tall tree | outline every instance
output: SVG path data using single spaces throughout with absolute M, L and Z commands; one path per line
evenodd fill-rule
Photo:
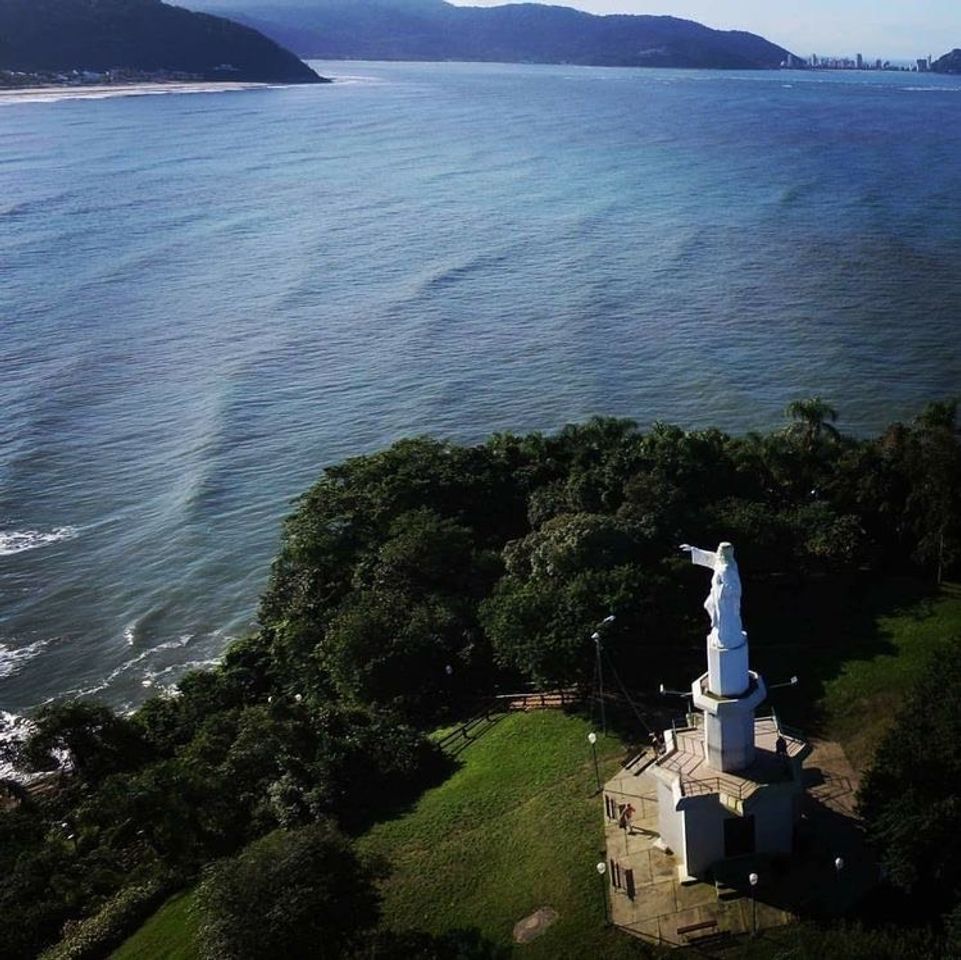
M 792 401 L 785 409 L 785 416 L 793 421 L 787 428 L 788 434 L 800 439 L 807 451 L 812 451 L 824 439 L 836 441 L 840 439 L 840 434 L 834 423 L 838 417 L 837 410 L 820 397 L 816 396 L 811 398 Z

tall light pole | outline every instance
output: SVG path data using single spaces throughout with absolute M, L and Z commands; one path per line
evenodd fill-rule
M 593 731 L 588 734 L 588 740 L 591 745 L 597 786 L 597 793 L 601 793 L 602 787 L 599 771 L 597 752 L 596 748 L 597 736 Z
M 605 878 L 607 867 L 605 861 L 599 861 L 596 865 L 596 869 L 601 880 L 601 884 L 604 908 L 604 917 L 605 927 L 609 922 L 608 904 L 607 893 L 607 886 Z
M 592 639 L 595 644 L 599 695 L 601 712 L 602 732 L 606 735 L 607 731 L 606 722 L 606 712 L 604 696 L 601 635 L 601 629 L 615 620 L 615 615 L 608 615 L 597 627 L 592 635 Z
M 759 881 L 759 877 L 757 873 L 751 872 L 748 878 L 751 889 L 752 905 L 752 937 L 756 937 L 757 933 L 757 907 L 756 888 Z

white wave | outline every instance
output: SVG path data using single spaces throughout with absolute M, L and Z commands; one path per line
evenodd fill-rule
M 188 645 L 193 638 L 193 634 L 185 634 L 143 650 L 131 659 L 124 662 L 109 673 L 103 685 L 98 685 L 97 690 L 101 689 L 141 663 L 165 651 L 180 649 Z M 127 629 L 123 635 L 127 639 Z M 127 643 L 133 643 L 129 639 Z
M 176 638 L 158 645 L 152 649 L 159 650 L 179 649 L 188 645 L 194 638 L 194 634 L 181 634 Z
M 192 670 L 203 670 L 219 665 L 222 661 L 219 656 L 206 658 L 201 655 L 207 650 L 195 651 L 193 658 L 185 659 L 187 655 L 175 653 L 198 643 L 204 649 L 204 639 L 215 637 L 229 642 L 236 638 L 219 629 L 204 634 L 184 633 L 135 653 L 89 685 L 72 687 L 44 700 L 44 704 L 66 699 L 78 699 L 97 698 L 121 682 L 125 684 L 137 683 L 152 695 L 171 696 L 179 695 L 176 685 L 182 675 Z M 118 704 L 116 708 L 125 713 L 133 712 L 141 700 L 136 697 L 135 702 Z M 124 632 L 124 639 L 128 638 L 128 630 L 136 633 L 140 620 L 134 620 Z M 0 644 L 0 669 L 3 663 L 2 656 L 4 647 Z
M 125 85 L 30 88 L 4 91 L 0 98 L 0 104 L 9 105 L 23 103 L 54 103 L 70 100 L 100 100 L 136 96 L 226 93 L 271 88 L 276 85 L 251 82 L 211 82 L 158 83 L 154 84 L 149 83 Z
M 196 639 L 196 634 L 182 634 L 171 639 L 142 650 L 134 656 L 115 667 L 102 679 L 89 686 L 77 687 L 66 690 L 56 698 L 51 698 L 44 702 L 51 702 L 55 699 L 88 698 L 97 696 L 107 690 L 116 682 L 142 667 L 143 671 L 141 686 L 150 687 L 154 679 L 182 668 L 186 670 L 194 666 L 210 666 L 220 661 L 189 661 L 177 663 L 160 669 L 151 669 L 150 660 L 162 659 L 165 652 L 183 649 Z M 138 620 L 124 629 L 124 640 L 132 647 L 133 641 L 129 638 L 135 635 Z
M 34 729 L 34 723 L 25 717 L 0 710 L 0 746 L 11 745 L 21 742 L 28 737 Z M 29 773 L 19 769 L 2 757 L 4 752 L 0 751 L 0 778 L 9 779 L 25 784 L 48 775 L 44 772 Z M 54 750 L 53 757 L 62 769 L 70 769 L 73 763 L 68 751 Z
M 382 85 L 387 82 L 381 78 L 369 76 L 355 75 L 335 75 L 328 72 L 326 75 L 339 86 L 350 85 Z
M 75 538 L 78 534 L 77 528 L 65 525 L 46 532 L 35 530 L 11 531 L 0 531 L 0 557 L 9 556 L 58 542 Z
M 32 728 L 31 723 L 25 718 L 0 710 L 0 746 L 14 744 L 24 739 L 29 733 Z M 0 751 L 0 778 L 21 780 L 25 779 L 21 773 L 10 763 L 3 759 L 2 751 Z
M 4 679 L 18 674 L 25 664 L 40 655 L 45 647 L 51 642 L 46 638 L 16 649 L 0 642 L 0 679 Z
M 169 666 L 163 669 L 155 671 L 147 670 L 140 684 L 145 688 L 156 688 L 161 695 L 171 697 L 180 696 L 179 681 L 184 674 L 196 670 L 206 670 L 222 664 L 222 658 L 205 659 L 191 660 Z
M 144 680 L 151 682 L 173 674 L 184 673 L 194 670 L 202 670 L 217 666 L 222 662 L 222 658 L 216 658 L 190 660 L 170 665 L 162 669 L 153 671 L 147 669 Z

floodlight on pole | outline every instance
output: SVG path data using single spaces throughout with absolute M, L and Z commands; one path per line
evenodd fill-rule
M 600 777 L 596 745 L 597 741 L 597 734 L 593 731 L 589 733 L 587 738 L 591 746 L 592 750 L 593 759 L 597 789 L 597 793 L 601 793 L 602 786 Z
M 606 735 L 607 731 L 606 720 L 606 710 L 604 698 L 601 632 L 602 628 L 615 621 L 615 615 L 611 614 L 605 618 L 596 626 L 591 638 L 595 644 L 596 656 L 596 665 L 598 680 L 598 692 L 601 710 L 602 732 Z
M 604 917 L 605 927 L 609 922 L 609 918 L 607 892 L 605 877 L 607 866 L 604 861 L 599 861 L 596 865 L 597 872 L 601 881 L 602 892 L 604 908 Z
M 757 932 L 757 909 L 756 888 L 759 882 L 759 877 L 757 873 L 753 872 L 749 874 L 748 879 L 751 888 L 752 908 L 752 936 L 756 936 Z
M 606 711 L 604 699 L 603 672 L 602 657 L 601 634 L 596 630 L 592 635 L 592 640 L 594 641 L 596 654 L 596 667 L 598 679 L 598 693 L 599 697 L 602 726 L 602 732 L 606 735 L 607 731 L 606 722 Z

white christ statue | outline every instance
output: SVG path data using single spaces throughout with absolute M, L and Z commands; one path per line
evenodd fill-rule
M 691 559 L 694 564 L 706 567 L 713 571 L 710 592 L 704 604 L 710 618 L 712 630 L 711 639 L 720 649 L 734 649 L 744 645 L 746 637 L 742 627 L 740 608 L 741 596 L 741 582 L 732 544 L 723 541 L 714 553 L 682 543 L 680 549 L 691 554 Z

